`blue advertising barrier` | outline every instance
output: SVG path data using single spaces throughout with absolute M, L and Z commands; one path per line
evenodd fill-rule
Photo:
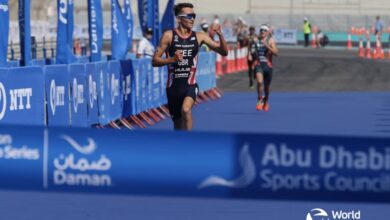
M 162 132 L 127 132 L 112 130 L 73 129 L 65 128 L 49 128 L 9 127 L 0 127 L 0 167 L 8 167 L 0 170 L 0 188 L 13 189 L 28 189 L 52 191 L 65 191 L 130 194 L 137 195 L 156 195 L 231 198 L 347 201 L 390 202 L 390 138 L 338 137 L 287 135 L 269 135 L 249 134 Z M 185 147 L 173 143 L 172 139 L 176 143 L 186 143 Z
M 108 87 L 110 96 L 110 121 L 121 118 L 122 114 L 123 106 L 123 101 L 122 84 L 123 80 L 120 61 L 114 60 L 116 61 L 109 61 L 108 63 L 109 79 L 109 85 Z
M 110 84 L 109 80 L 108 63 L 106 62 L 97 62 L 95 67 L 98 75 L 97 83 L 98 91 L 98 101 L 99 119 L 99 123 L 102 124 L 106 124 L 110 122 L 110 97 L 109 84 Z
M 0 88 L 1 92 L 0 103 L 0 122 L 4 124 L 42 125 L 45 125 L 45 110 L 44 75 L 41 67 L 20 67 L 18 68 L 13 68 L 9 69 L 8 74 L 2 74 Z
M 151 108 L 157 107 L 153 105 L 155 104 L 153 101 L 153 79 L 154 71 L 152 65 L 152 60 L 149 58 L 148 57 L 145 61 L 145 69 L 146 69 L 144 74 L 146 74 L 146 91 L 145 95 L 146 95 L 144 110 L 153 109 Z
M 168 100 L 167 102 L 166 90 L 166 86 L 168 79 L 168 70 L 167 66 L 164 66 L 159 68 L 161 81 L 160 80 L 161 86 L 161 101 L 160 105 L 162 105 L 167 104 Z
M 197 75 L 196 79 L 199 87 L 200 91 L 206 91 L 215 87 L 216 86 L 215 73 L 215 60 L 216 62 L 215 54 L 213 53 L 204 52 L 200 52 L 198 56 Z
M 88 127 L 87 106 L 86 73 L 84 64 L 70 64 L 69 67 L 69 72 L 70 98 L 71 120 L 71 126 L 80 127 Z
M 80 64 L 73 64 L 68 66 L 70 78 L 68 78 L 71 93 L 69 105 L 70 111 L 70 124 L 76 126 L 86 126 L 97 123 L 106 124 L 115 119 L 132 115 L 135 115 L 147 110 L 158 107 L 167 103 L 165 86 L 168 76 L 167 67 L 153 68 L 149 58 L 131 60 L 103 62 Z M 197 81 L 202 92 L 215 87 L 215 54 L 211 53 L 199 53 Z M 48 68 L 50 77 L 46 79 L 46 92 L 48 99 L 48 103 L 58 101 L 60 101 L 48 96 L 57 91 L 50 87 L 52 78 L 61 81 L 59 86 L 56 81 L 53 86 L 62 88 L 64 78 L 57 75 L 56 72 L 63 72 L 63 66 L 62 70 L 58 70 Z M 50 105 L 47 110 L 53 112 L 47 112 L 48 118 L 51 118 L 49 124 L 62 125 L 66 125 L 64 116 L 68 113 L 58 110 L 58 116 L 54 116 L 53 110 Z M 45 72 L 47 68 L 44 64 L 44 60 L 33 60 L 34 65 L 44 66 Z M 7 77 L 3 80 L 3 85 L 8 88 L 9 81 Z M 24 123 L 18 118 L 13 118 L 20 124 Z M 56 106 L 56 108 L 65 108 L 62 106 Z M 65 107 L 68 100 L 64 100 Z M 11 119 L 10 123 L 15 123 Z M 45 80 L 40 83 L 44 84 Z
M 162 98 L 161 97 L 162 95 L 161 90 L 162 92 L 161 85 L 162 87 L 160 74 L 162 74 L 162 71 L 160 71 L 161 68 L 154 67 L 152 68 L 151 81 L 152 82 L 151 85 L 152 89 L 151 90 L 151 101 L 152 105 L 151 108 L 155 108 L 161 106 L 162 103 L 161 102 Z
M 89 63 L 90 61 L 89 57 L 87 56 L 79 56 L 81 57 L 77 57 L 77 63 Z
M 132 60 L 122 60 L 121 63 L 122 78 L 123 78 L 122 84 L 123 104 L 122 117 L 127 117 L 135 114 L 135 109 L 133 109 L 134 103 L 133 104 L 134 100 L 133 94 L 134 96 L 134 90 L 133 86 L 135 86 L 135 85 L 132 81 L 132 77 L 134 70 L 134 66 L 136 62 L 138 66 L 138 61 L 132 62 Z
M 37 66 L 42 67 L 46 65 L 46 60 L 44 59 L 32 59 L 31 61 L 31 65 L 33 66 Z
M 138 71 L 134 71 L 135 77 L 134 76 L 136 88 L 135 86 L 136 91 L 135 104 L 137 114 L 146 110 L 146 99 L 148 90 L 147 89 L 147 72 L 146 65 L 147 59 L 143 58 L 137 60 L 139 61 Z
M 97 100 L 98 92 L 98 81 L 99 75 L 97 70 L 96 69 L 96 63 L 88 63 L 86 64 L 85 64 L 87 87 L 87 92 L 88 96 L 87 103 L 88 124 L 90 125 L 99 123 L 98 98 Z
M 4 123 L 4 119 L 7 109 L 7 94 L 6 89 L 8 81 L 7 82 L 9 68 L 0 68 L 0 123 Z
M 47 114 L 48 118 L 47 125 L 50 126 L 70 126 L 69 101 L 69 82 L 68 65 L 52 65 L 44 67 L 45 79 L 45 86 L 47 105 Z
M 131 106 L 133 115 L 140 113 L 139 108 L 140 92 L 140 79 L 141 63 L 139 59 L 135 59 L 137 60 L 131 60 L 131 91 L 133 91 L 131 94 Z
M 12 68 L 15 67 L 19 67 L 20 65 L 20 61 L 18 60 L 11 60 L 13 61 L 9 61 L 7 62 L 8 66 L 8 67 Z

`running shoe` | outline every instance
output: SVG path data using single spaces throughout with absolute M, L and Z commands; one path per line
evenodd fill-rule
M 269 106 L 268 102 L 264 102 L 263 109 L 266 113 L 267 112 L 269 111 Z
M 262 99 L 258 101 L 256 105 L 256 110 L 259 111 L 263 110 L 263 106 L 264 104 L 262 100 Z

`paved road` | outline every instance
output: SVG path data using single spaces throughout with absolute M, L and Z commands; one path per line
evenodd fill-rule
M 352 51 L 328 49 L 296 48 L 281 48 L 279 56 L 274 58 L 274 72 L 272 86 L 272 91 L 289 92 L 293 91 L 306 92 L 322 92 L 355 91 L 390 91 L 390 60 L 372 60 L 362 59 L 357 56 L 357 51 Z M 252 91 L 248 89 L 248 79 L 246 71 L 242 73 L 227 75 L 218 80 L 218 86 L 224 91 Z

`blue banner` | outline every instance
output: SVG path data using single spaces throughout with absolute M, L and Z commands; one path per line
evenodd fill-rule
M 103 15 L 102 11 L 101 0 L 88 0 L 88 15 L 89 31 L 90 54 L 90 61 L 100 61 L 101 59 L 101 55 L 103 43 Z
M 44 92 L 45 88 L 43 70 L 39 67 L 22 67 L 18 68 L 13 68 L 9 69 L 8 74 L 2 74 L 2 81 L 0 85 L 0 123 L 5 124 L 34 125 L 45 125 L 45 96 Z
M 45 85 L 47 104 L 47 113 L 48 119 L 47 126 L 70 126 L 69 101 L 69 74 L 67 65 L 49 65 L 44 67 L 45 79 Z
M 66 64 L 74 62 L 76 59 L 73 54 L 73 0 L 57 0 L 57 8 L 58 8 L 57 12 L 58 16 L 57 35 L 56 64 Z
M 138 0 L 138 11 L 139 21 L 143 34 L 147 28 L 150 27 L 149 21 L 148 18 L 150 17 L 148 13 L 150 11 L 151 3 L 149 3 L 153 0 Z
M 86 77 L 85 68 L 84 64 L 70 64 L 69 69 L 70 100 L 71 118 L 71 126 L 78 127 L 88 127 L 87 102 Z
M 127 22 L 123 14 L 118 0 L 111 0 L 111 11 L 112 17 L 111 21 L 112 53 L 112 59 L 116 60 L 120 60 L 125 58 L 127 53 L 128 46 L 127 35 L 128 27 Z
M 110 116 L 109 120 L 112 121 L 121 118 L 122 114 L 123 106 L 123 101 L 122 84 L 123 80 L 121 72 L 121 65 L 119 61 L 109 61 L 108 63 L 109 79 L 109 88 L 108 86 L 110 97 Z
M 161 34 L 161 31 L 159 19 L 159 5 L 158 0 L 138 0 L 138 11 L 140 24 L 143 32 L 148 28 L 152 28 L 153 30 L 153 36 L 152 41 L 155 48 L 158 44 L 159 38 Z
M 151 16 L 152 16 L 153 20 L 153 26 L 152 24 L 153 32 L 153 36 L 152 41 L 155 47 L 157 47 L 158 46 L 161 34 L 161 30 L 159 12 L 159 0 L 153 0 L 153 12 Z
M 18 1 L 19 5 L 18 7 L 19 25 L 20 46 L 21 54 L 21 65 L 23 66 L 27 66 L 31 65 L 31 41 L 30 20 L 30 0 L 20 0 Z
M 166 132 L 123 132 L 112 130 L 97 130 L 73 128 L 24 128 L 7 126 L 0 128 L 0 166 L 10 168 L 0 170 L 0 188 L 27 189 L 53 191 L 116 193 L 138 195 L 154 195 L 229 198 L 303 200 L 390 202 L 390 157 L 389 138 L 328 137 L 320 136 L 239 134 L 180 133 Z M 186 147 L 172 143 L 173 138 L 177 143 L 186 143 Z
M 131 7 L 131 3 L 130 0 L 125 0 L 124 8 L 125 12 L 125 16 L 127 23 L 127 36 L 128 50 L 130 50 L 132 49 L 133 39 L 134 25 L 134 21 Z
M 99 123 L 98 100 L 97 102 L 98 88 L 98 82 L 99 74 L 97 70 L 96 69 L 96 63 L 86 63 L 85 66 L 87 81 L 87 85 L 86 83 L 88 96 L 87 103 L 88 112 L 87 110 L 88 118 L 88 124 L 90 125 Z
M 110 94 L 109 87 L 110 83 L 109 79 L 108 64 L 107 62 L 97 62 L 95 68 L 98 75 L 97 81 L 98 93 L 98 103 L 99 119 L 99 123 L 104 125 L 110 122 Z
M 0 49 L 0 67 L 6 67 L 8 66 L 7 61 L 8 44 L 9 28 L 9 13 L 8 0 L 0 0 Z
M 175 27 L 175 19 L 174 10 L 175 0 L 168 0 L 168 2 L 164 13 L 162 19 L 161 24 L 161 28 L 162 32 L 166 31 L 167 30 L 173 30 Z

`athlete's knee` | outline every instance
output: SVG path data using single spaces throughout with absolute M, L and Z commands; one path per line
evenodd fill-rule
M 188 106 L 184 106 L 182 109 L 182 113 L 186 118 L 191 117 L 192 113 L 192 108 Z

